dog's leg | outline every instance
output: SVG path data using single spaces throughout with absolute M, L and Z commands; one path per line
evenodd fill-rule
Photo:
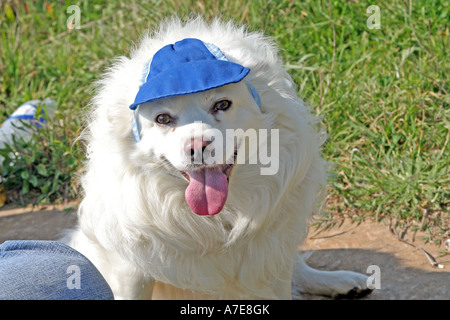
M 314 295 L 322 295 L 329 296 L 336 299 L 343 298 L 360 298 L 370 293 L 372 290 L 367 287 L 367 281 L 368 277 L 362 274 L 356 272 L 339 270 L 337 271 L 327 271 L 317 270 L 307 265 L 305 261 L 306 257 L 299 255 L 298 261 L 294 269 L 293 277 L 295 290 Z
M 105 277 L 113 292 L 115 300 L 151 300 L 155 281 L 151 279 L 146 279 L 141 272 L 130 266 L 123 268 L 116 264 Z M 128 263 L 121 261 L 122 267 Z

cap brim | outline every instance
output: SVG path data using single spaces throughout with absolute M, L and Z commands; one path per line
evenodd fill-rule
M 229 61 L 215 60 L 204 60 L 200 61 L 187 62 L 174 68 L 169 69 L 146 81 L 139 89 L 134 102 L 130 107 L 133 111 L 138 105 L 170 97 L 195 93 L 223 86 L 227 84 L 239 82 L 249 73 L 250 69 Z

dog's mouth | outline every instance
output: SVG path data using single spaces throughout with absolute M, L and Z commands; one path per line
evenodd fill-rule
M 189 184 L 185 192 L 185 198 L 189 206 L 193 212 L 199 215 L 214 215 L 219 213 L 223 208 L 227 199 L 229 179 L 237 156 L 237 151 L 235 151 L 233 160 L 231 164 L 209 165 L 201 165 L 189 170 L 181 171 L 182 175 L 186 178 Z

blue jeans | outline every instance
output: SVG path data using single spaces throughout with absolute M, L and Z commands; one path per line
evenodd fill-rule
M 112 291 L 100 273 L 90 261 L 80 253 L 60 242 L 48 241 L 7 241 L 0 245 L 0 299 L 29 300 L 94 300 L 113 299 Z

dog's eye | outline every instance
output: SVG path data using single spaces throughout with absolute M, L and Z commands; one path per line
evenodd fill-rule
M 156 118 L 156 122 L 160 124 L 167 124 L 173 121 L 172 120 L 172 119 L 170 115 L 166 114 L 159 114 Z
M 216 102 L 214 106 L 214 110 L 219 111 L 217 110 L 222 110 L 222 111 L 226 110 L 231 106 L 232 102 L 228 100 L 221 100 L 217 102 Z

